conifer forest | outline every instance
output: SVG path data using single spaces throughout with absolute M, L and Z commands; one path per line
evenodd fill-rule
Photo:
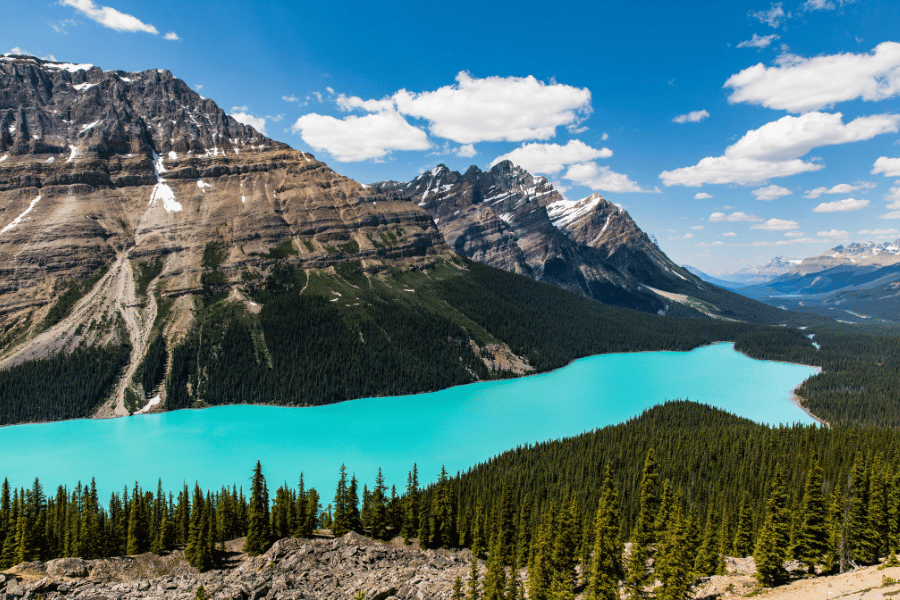
M 381 473 L 355 474 L 351 465 L 341 466 L 333 492 L 306 487 L 301 472 L 295 485 L 285 485 L 270 493 L 259 462 L 247 481 L 213 491 L 194 488 L 143 490 L 137 483 L 101 500 L 93 481 L 45 491 L 38 478 L 28 488 L 12 489 L 5 480 L 0 495 L 0 567 L 60 557 L 96 558 L 183 549 L 187 561 L 200 571 L 216 568 L 225 541 L 243 537 L 247 555 L 261 555 L 277 538 L 322 536 L 321 528 L 337 536 L 353 531 L 381 540 L 397 537 L 425 548 L 466 548 L 473 558 L 470 578 L 456 582 L 457 597 L 490 600 L 572 598 L 579 593 L 590 599 L 687 598 L 700 577 L 723 573 L 725 556 L 754 557 L 760 585 L 771 586 L 787 581 L 786 560 L 797 560 L 809 575 L 837 573 L 886 558 L 893 565 L 900 540 L 900 476 L 898 472 L 900 430 L 852 425 L 767 427 L 694 402 L 674 401 L 653 408 L 627 422 L 570 438 L 516 448 L 456 475 L 442 470 L 431 485 L 422 485 L 416 466 L 412 464 L 405 487 L 387 486 Z

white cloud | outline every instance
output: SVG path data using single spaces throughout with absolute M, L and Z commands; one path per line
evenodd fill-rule
M 805 234 L 802 232 L 794 231 L 790 231 L 785 233 L 785 237 L 795 238 L 799 238 L 804 236 Z
M 752 191 L 751 194 L 755 196 L 757 200 L 766 201 L 770 201 L 793 193 L 789 189 L 779 186 L 773 184 L 766 187 L 760 188 Z
M 772 218 L 762 223 L 759 223 L 751 226 L 752 229 L 756 229 L 770 231 L 783 231 L 800 228 L 797 222 L 790 220 L 784 220 L 776 218 Z
M 568 165 L 579 163 L 586 163 L 598 158 L 608 158 L 614 154 L 609 148 L 596 149 L 578 140 L 570 140 L 566 145 L 548 144 L 536 142 L 525 144 L 508 153 L 495 158 L 491 163 L 491 167 L 504 160 L 509 160 L 532 173 L 554 174 L 560 172 Z
M 838 5 L 843 6 L 845 3 L 850 4 L 855 0 L 837 0 L 837 2 L 830 0 L 808 0 L 802 5 L 801 9 L 805 11 L 831 10 L 835 10 Z
M 787 16 L 783 8 L 783 3 L 779 2 L 780 3 L 771 3 L 769 10 L 759 11 L 752 11 L 748 14 L 762 23 L 768 24 L 771 27 L 778 28 L 784 18 L 790 16 L 788 12 Z
M 881 173 L 888 177 L 900 177 L 900 158 L 892 158 L 881 156 L 875 162 L 871 174 L 876 174 Z
M 287 102 L 298 102 L 299 98 L 296 96 L 292 94 L 293 95 L 286 95 L 282 96 L 282 100 L 286 101 Z
M 824 232 L 818 232 L 817 236 L 830 239 L 843 239 L 849 237 L 849 232 L 847 231 L 833 229 L 830 231 Z
M 532 139 L 547 139 L 555 136 L 557 127 L 580 123 L 591 111 L 591 94 L 589 90 L 556 83 L 546 84 L 533 77 L 491 77 L 477 79 L 465 72 L 459 72 L 454 85 L 442 87 L 434 91 L 416 94 L 403 89 L 394 94 L 392 99 L 401 114 L 427 120 L 431 134 L 465 144 L 483 141 L 520 141 Z
M 726 244 L 725 243 L 719 240 L 717 240 L 711 243 L 702 242 L 695 245 L 698 247 L 710 247 L 723 246 Z
M 879 218 L 886 219 L 900 219 L 900 210 L 890 212 L 880 216 Z
M 349 116 L 342 120 L 328 116 L 312 113 L 300 117 L 292 127 L 292 131 L 299 133 L 305 142 L 316 149 L 325 150 L 341 162 L 359 161 L 369 159 L 380 159 L 394 150 L 425 150 L 433 147 L 425 132 L 409 124 L 401 115 L 391 112 L 385 112 L 361 116 Z
M 659 191 L 645 189 L 630 179 L 627 175 L 615 172 L 604 166 L 600 166 L 592 162 L 571 165 L 563 176 L 563 177 L 581 185 L 600 190 L 617 193 L 636 192 L 650 192 Z
M 346 96 L 342 94 L 336 98 L 335 102 L 342 111 L 349 112 L 356 109 L 361 109 L 371 113 L 386 112 L 394 112 L 394 103 L 392 99 L 372 100 L 364 100 L 361 98 L 353 96 Z
M 709 199 L 713 198 L 713 196 L 705 192 L 697 192 L 699 193 L 695 194 L 694 199 L 698 200 L 703 199 Z
M 475 149 L 473 144 L 465 144 L 453 150 L 453 153 L 460 157 L 467 158 L 473 157 L 478 153 Z
M 843 183 L 845 184 L 838 184 L 830 188 L 824 187 L 819 187 L 812 190 L 808 190 L 804 196 L 804 198 L 815 199 L 819 197 L 823 194 L 846 194 L 863 189 L 871 189 L 877 186 L 877 184 L 869 182 L 859 182 L 854 185 Z
M 702 230 L 706 228 L 702 225 L 694 225 L 696 226 L 692 226 L 691 229 L 696 230 Z
M 860 200 L 849 198 L 844 200 L 822 203 L 821 203 L 813 209 L 813 212 L 821 213 L 844 212 L 849 212 L 863 209 L 870 204 L 869 200 Z
M 682 236 L 682 239 L 692 239 L 694 236 L 694 234 L 689 232 L 689 233 L 684 234 L 684 236 Z
M 864 230 L 859 231 L 859 234 L 864 235 L 875 237 L 889 237 L 900 236 L 900 230 L 895 229 L 886 229 Z
M 890 210 L 900 210 L 900 182 L 897 182 L 898 185 L 892 186 L 887 193 L 883 197 L 884 200 L 890 203 L 887 207 Z
M 601 141 L 605 141 L 608 140 L 609 136 L 608 133 L 606 133 L 604 132 L 601 138 L 603 140 Z
M 803 112 L 820 109 L 839 102 L 860 98 L 871 101 L 884 100 L 900 93 L 900 42 L 882 42 L 870 53 L 855 54 L 847 53 L 806 58 L 788 54 L 781 56 L 773 67 L 766 67 L 760 63 L 731 76 L 723 85 L 734 89 L 729 98 L 731 103 L 746 102 L 791 112 Z
M 758 48 L 764 48 L 770 45 L 774 41 L 781 38 L 777 34 L 773 34 L 765 36 L 760 36 L 754 33 L 751 39 L 740 42 L 737 46 L 737 48 L 745 48 L 749 47 Z
M 737 233 L 733 232 L 726 232 L 720 235 L 723 237 L 736 237 L 737 235 Z
M 165 33 L 164 39 L 172 41 L 176 41 L 180 40 L 180 37 L 173 31 L 166 34 Z
M 141 31 L 158 35 L 158 30 L 152 25 L 144 23 L 132 15 L 126 14 L 107 6 L 98 6 L 91 0 L 60 0 L 60 5 L 70 6 L 105 27 L 124 32 L 137 32 Z
M 229 115 L 242 124 L 251 126 L 259 132 L 265 135 L 266 117 L 257 117 L 247 112 L 246 113 L 247 107 L 235 107 Z
M 743 185 L 752 185 L 772 178 L 819 170 L 824 167 L 821 163 L 807 162 L 798 159 L 817 147 L 866 140 L 883 133 L 896 132 L 900 127 L 900 115 L 884 114 L 858 118 L 844 125 L 841 113 L 828 113 L 812 112 L 797 117 L 789 115 L 768 123 L 757 129 L 748 131 L 742 138 L 725 150 L 724 156 L 703 158 L 697 165 L 660 173 L 665 186 L 680 185 L 697 187 L 707 183 L 737 183 Z
M 233 112 L 248 112 L 250 108 L 246 105 L 242 106 L 235 106 L 231 108 L 232 113 Z
M 202 84 L 198 84 L 196 85 L 195 86 L 196 90 L 200 91 L 203 87 L 203 85 Z
M 730 215 L 727 215 L 722 212 L 714 212 L 709 216 L 709 221 L 714 222 L 758 222 L 763 220 L 759 217 L 740 212 L 735 212 Z
M 711 115 L 704 109 L 697 111 L 693 111 L 689 113 L 685 114 L 679 115 L 673 118 L 673 122 L 678 123 L 698 122 L 703 120 L 709 117 Z

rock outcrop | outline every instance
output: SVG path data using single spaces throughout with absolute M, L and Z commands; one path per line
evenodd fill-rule
M 60 559 L 44 563 L 25 563 L 0 576 L 0 597 L 28 600 L 39 596 L 45 599 L 139 600 L 195 600 L 197 587 L 202 586 L 209 598 L 236 600 L 294 600 L 306 598 L 345 600 L 361 592 L 366 600 L 450 599 L 454 578 L 466 579 L 470 564 L 469 551 L 421 550 L 416 546 L 382 543 L 351 533 L 337 539 L 284 539 L 277 542 L 263 555 L 251 558 L 239 557 L 231 567 L 199 573 L 187 564 L 180 550 L 162 557 L 151 554 L 87 561 L 79 559 Z

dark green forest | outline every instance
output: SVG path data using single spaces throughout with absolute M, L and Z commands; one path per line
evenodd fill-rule
M 337 536 L 353 530 L 378 539 L 402 538 L 426 548 L 466 548 L 487 562 L 487 575 L 475 581 L 479 597 L 519 599 L 525 586 L 534 600 L 587 590 L 599 598 L 617 598 L 620 581 L 630 598 L 645 594 L 654 578 L 662 581 L 655 598 L 683 599 L 699 577 L 724 572 L 723 556 L 755 556 L 760 583 L 775 586 L 792 576 L 783 568 L 786 559 L 796 558 L 810 574 L 839 572 L 855 565 L 875 564 L 886 555 L 893 562 L 900 533 L 900 431 L 867 427 L 763 426 L 703 405 L 680 401 L 653 408 L 628 422 L 569 438 L 511 450 L 454 477 L 442 470 L 434 484 L 420 487 L 416 467 L 411 468 L 405 489 L 387 488 L 379 469 L 370 488 L 342 465 L 333 497 L 304 486 L 302 473 L 296 486 L 282 485 L 271 498 L 259 463 L 246 485 L 203 491 L 186 485 L 175 494 L 127 486 L 104 506 L 93 484 L 45 492 L 37 479 L 29 488 L 13 489 L 5 482 L 0 498 L 0 567 L 63 556 L 91 558 L 183 549 L 189 562 L 200 570 L 215 568 L 227 540 L 245 536 L 245 552 L 260 555 L 274 540 L 289 536 L 311 537 L 323 526 Z M 623 554 L 624 542 L 632 542 L 631 554 Z

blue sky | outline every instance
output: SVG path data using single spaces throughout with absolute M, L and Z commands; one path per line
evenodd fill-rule
M 485 169 L 506 156 L 537 174 L 544 174 L 572 200 L 596 191 L 625 208 L 673 259 L 717 274 L 782 256 L 810 256 L 843 242 L 900 239 L 900 3 L 895 1 L 799 0 L 779 2 L 655 2 L 377 3 L 91 0 L 7 0 L 0 28 L 0 49 L 130 71 L 164 67 L 235 116 L 296 148 L 312 152 L 339 172 L 365 183 L 387 179 L 406 181 L 440 162 L 461 172 L 473 164 Z

